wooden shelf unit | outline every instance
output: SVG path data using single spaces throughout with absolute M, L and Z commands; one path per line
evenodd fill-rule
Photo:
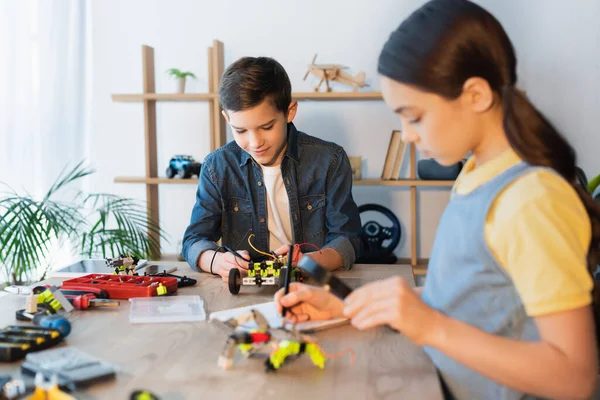
M 396 180 L 368 179 L 361 180 L 353 180 L 353 186 L 381 186 L 404 187 L 410 187 L 414 186 L 419 187 L 452 187 L 455 181 L 437 180 L 404 179 Z M 163 184 L 187 184 L 198 185 L 198 179 L 193 178 L 189 179 L 183 179 L 175 178 L 171 179 L 162 177 L 155 178 L 135 177 L 116 177 L 114 180 L 115 183 L 132 183 L 158 185 Z
M 226 144 L 226 123 L 220 111 L 218 95 L 218 84 L 224 70 L 223 43 L 215 39 L 208 51 L 209 93 L 155 93 L 154 50 L 150 46 L 142 45 L 143 75 L 143 94 L 112 94 L 112 100 L 116 102 L 142 102 L 144 106 L 146 173 L 144 177 L 115 177 L 114 183 L 145 184 L 148 208 L 148 219 L 159 225 L 159 207 L 158 186 L 165 184 L 177 184 L 198 185 L 198 179 L 171 179 L 158 176 L 157 164 L 156 113 L 156 102 L 210 102 L 210 152 Z M 410 262 L 415 272 L 423 273 L 425 267 L 417 261 L 417 188 L 428 187 L 448 188 L 453 186 L 454 181 L 422 180 L 416 178 L 416 147 L 410 144 L 410 178 L 397 180 L 367 179 L 353 181 L 353 186 L 409 187 L 410 191 L 411 213 L 411 257 Z M 383 100 L 382 94 L 378 92 L 300 92 L 291 94 L 294 100 L 333 101 L 360 101 Z M 160 243 L 160 237 L 150 232 L 156 242 Z
M 155 93 L 155 74 L 154 49 L 146 45 L 142 45 L 142 59 L 143 91 L 139 94 L 112 94 L 112 100 L 116 102 L 143 102 L 144 112 L 145 152 L 145 177 L 137 178 L 135 183 L 146 183 L 146 193 L 148 212 L 148 219 L 158 226 L 159 222 L 159 206 L 158 185 L 154 183 L 162 180 L 158 175 L 157 144 L 156 102 L 166 101 L 171 102 L 200 102 L 205 101 L 209 102 L 210 126 L 210 150 L 213 151 L 226 143 L 226 123 L 220 112 L 217 89 L 221 77 L 224 71 L 223 43 L 214 39 L 212 47 L 208 48 L 208 76 L 209 87 L 208 93 Z M 149 236 L 160 245 L 160 237 L 154 232 L 149 232 Z M 115 182 L 122 182 L 131 183 L 131 179 L 115 178 Z

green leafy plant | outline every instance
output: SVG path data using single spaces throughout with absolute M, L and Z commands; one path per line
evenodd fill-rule
M 600 201 L 600 192 L 596 193 L 598 188 L 600 185 L 600 175 L 597 175 L 589 181 L 587 187 L 590 194 L 593 195 L 595 200 Z
M 28 279 L 43 279 L 49 267 L 48 258 L 52 245 L 68 242 L 76 245 L 81 255 L 88 258 L 114 256 L 121 254 L 131 254 L 140 258 L 155 258 L 161 250 L 158 241 L 149 237 L 148 232 L 154 232 L 158 237 L 165 238 L 164 232 L 155 224 L 147 220 L 147 209 L 141 202 L 108 194 L 84 194 L 77 190 L 71 201 L 63 201 L 67 186 L 95 172 L 81 163 L 70 170 L 63 169 L 56 181 L 40 200 L 27 193 L 21 195 L 12 189 L 0 198 L 0 264 L 13 284 L 18 284 Z M 34 277 L 33 275 L 45 267 L 40 277 Z
M 178 69 L 174 68 L 172 68 L 166 71 L 166 72 L 174 78 L 184 78 L 184 79 L 188 77 L 196 79 L 195 78 L 197 77 L 191 72 L 183 72 Z

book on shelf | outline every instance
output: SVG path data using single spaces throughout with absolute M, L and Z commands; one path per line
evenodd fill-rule
M 384 166 L 381 178 L 384 180 L 399 180 L 403 164 L 406 151 L 406 143 L 401 140 L 401 132 L 398 130 L 394 130 L 391 135 L 384 164 Z

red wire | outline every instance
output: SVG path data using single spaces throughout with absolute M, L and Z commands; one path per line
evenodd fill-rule
M 298 250 L 296 253 L 295 258 L 293 255 L 293 263 L 296 264 L 299 260 L 300 255 L 302 246 L 306 245 L 314 247 L 317 250 L 322 254 L 321 249 L 317 246 L 311 243 L 305 242 L 302 243 L 294 245 L 294 248 Z

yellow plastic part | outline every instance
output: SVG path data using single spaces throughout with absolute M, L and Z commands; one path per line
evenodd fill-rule
M 52 293 L 49 289 L 46 289 L 45 291 L 37 295 L 38 297 L 38 304 L 44 303 L 48 303 L 55 311 L 61 310 L 62 306 L 59 301 L 55 299 Z
M 24 400 L 76 400 L 76 398 L 64 392 L 60 391 L 57 385 L 53 385 L 47 390 L 43 388 L 37 387 L 32 395 L 25 398 Z
M 306 346 L 305 351 L 310 357 L 314 365 L 318 366 L 322 369 L 324 369 L 326 360 L 325 356 L 319 347 L 309 342 Z
M 151 400 L 154 398 L 152 394 L 148 392 L 144 392 L 137 394 L 135 398 L 137 400 Z
M 245 344 L 241 343 L 243 344 L 238 344 L 238 347 L 243 354 L 247 353 L 248 351 L 252 349 L 252 344 Z
M 159 283 L 159 286 L 157 288 L 157 295 L 159 295 L 159 296 L 167 294 L 168 290 L 167 290 L 166 286 L 165 286 L 161 283 Z
M 270 357 L 270 361 L 274 368 L 277 369 L 281 366 L 287 357 L 291 355 L 298 354 L 300 350 L 300 343 L 296 342 L 292 342 L 287 340 L 282 340 L 279 344 L 277 350 L 272 353 Z

